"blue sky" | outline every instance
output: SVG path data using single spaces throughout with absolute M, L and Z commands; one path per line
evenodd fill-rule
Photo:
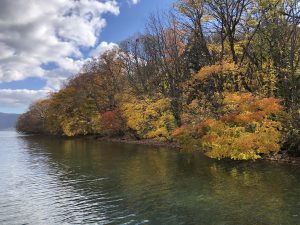
M 106 17 L 108 21 L 108 26 L 105 28 L 99 38 L 103 41 L 111 41 L 117 43 L 129 37 L 135 33 L 143 30 L 149 14 L 157 11 L 164 10 L 168 10 L 172 5 L 173 1 L 169 0 L 141 0 L 138 4 L 134 5 L 129 5 L 123 2 L 119 16 L 108 15 Z
M 47 95 L 50 91 L 57 90 L 62 83 L 79 70 L 84 61 L 93 54 L 99 54 L 138 32 L 142 32 L 148 17 L 150 13 L 162 10 L 167 10 L 172 6 L 173 0 L 141 0 L 137 3 L 133 0 L 122 0 L 118 1 L 112 0 L 103 1 L 93 0 L 82 0 L 76 3 L 67 0 L 63 1 L 53 0 L 46 1 L 41 4 L 39 0 L 34 0 L 25 5 L 24 0 L 1 0 L 0 5 L 0 53 L 0 99 L 0 112 L 15 113 L 21 113 L 25 111 L 30 103 Z

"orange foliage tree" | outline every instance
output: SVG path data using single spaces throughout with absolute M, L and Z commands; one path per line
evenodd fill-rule
M 208 119 L 196 124 L 179 128 L 173 132 L 173 136 L 183 144 L 190 148 L 197 146 L 202 148 L 206 155 L 212 158 L 229 158 L 238 160 L 255 159 L 260 158 L 262 154 L 277 153 L 280 149 L 281 132 L 280 134 L 281 123 L 276 120 L 276 117 L 282 110 L 279 100 L 274 98 L 260 98 L 248 93 L 224 93 L 223 106 L 221 110 L 221 114 L 218 119 Z
M 99 123 L 100 133 L 102 133 L 108 135 L 112 135 L 121 134 L 123 131 L 125 126 L 124 125 L 123 119 L 122 119 L 118 110 L 113 110 L 115 111 L 108 111 L 102 114 Z

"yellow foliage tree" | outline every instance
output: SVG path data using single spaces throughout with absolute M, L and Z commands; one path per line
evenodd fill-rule
M 146 97 L 142 100 L 131 97 L 129 100 L 122 104 L 121 109 L 122 116 L 127 120 L 128 127 L 134 130 L 140 138 L 147 138 L 170 139 L 170 133 L 175 127 L 175 119 L 172 113 L 170 100 L 166 98 L 153 99 Z
M 217 74 L 228 73 L 232 73 L 238 70 L 236 65 L 232 62 L 226 62 L 224 61 L 217 64 L 205 66 L 197 73 L 194 75 L 194 79 L 199 80 L 203 80 L 210 76 L 210 75 Z
M 51 134 L 60 135 L 72 136 L 92 134 L 94 133 L 93 121 L 95 116 L 96 118 L 99 114 L 95 103 L 93 99 L 82 94 L 81 90 L 78 88 L 70 85 L 56 93 L 52 94 L 51 98 L 50 105 L 48 112 L 48 129 Z

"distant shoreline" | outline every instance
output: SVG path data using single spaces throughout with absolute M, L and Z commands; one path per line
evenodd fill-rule
M 14 128 L 2 128 L 4 129 L 0 129 L 0 131 L 16 131 L 16 129 Z

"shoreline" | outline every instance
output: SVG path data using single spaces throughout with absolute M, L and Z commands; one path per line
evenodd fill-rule
M 164 147 L 179 150 L 183 148 L 180 145 L 173 142 L 161 141 L 156 140 L 152 139 L 141 139 L 139 140 L 130 138 L 122 137 L 114 137 L 116 138 L 110 137 L 97 137 L 97 136 L 93 138 L 98 141 L 105 141 L 109 142 L 118 143 L 132 144 L 149 146 L 156 147 Z M 288 165 L 299 165 L 300 167 L 300 157 L 296 157 L 290 156 L 286 153 L 280 153 L 273 156 L 266 156 L 259 159 L 256 161 L 263 161 L 267 162 L 283 164 Z
M 174 142 L 162 141 L 157 140 L 153 139 L 138 139 L 130 137 L 108 137 L 96 135 L 77 136 L 75 137 L 56 136 L 50 135 L 32 134 L 28 136 L 36 136 L 53 137 L 65 139 L 87 139 L 98 141 L 103 141 L 117 143 L 131 144 L 148 146 L 157 147 L 163 147 L 172 149 L 177 150 L 181 150 L 182 148 L 180 145 Z M 282 164 L 289 165 L 295 165 L 300 166 L 300 157 L 289 156 L 287 152 L 283 152 L 277 154 L 273 156 L 266 156 L 254 161 L 262 161 L 266 162 Z
M 132 144 L 149 146 L 158 147 L 165 147 L 175 149 L 181 149 L 181 147 L 177 144 L 175 142 L 161 141 L 153 139 L 137 139 L 122 137 L 97 137 L 96 135 L 95 139 L 98 141 L 106 141 L 110 142 L 119 143 Z
M 285 152 L 280 154 L 278 154 L 270 157 L 270 156 L 265 157 L 260 160 L 271 162 L 282 164 L 295 165 L 296 165 L 300 166 L 300 157 L 296 157 L 290 156 Z

